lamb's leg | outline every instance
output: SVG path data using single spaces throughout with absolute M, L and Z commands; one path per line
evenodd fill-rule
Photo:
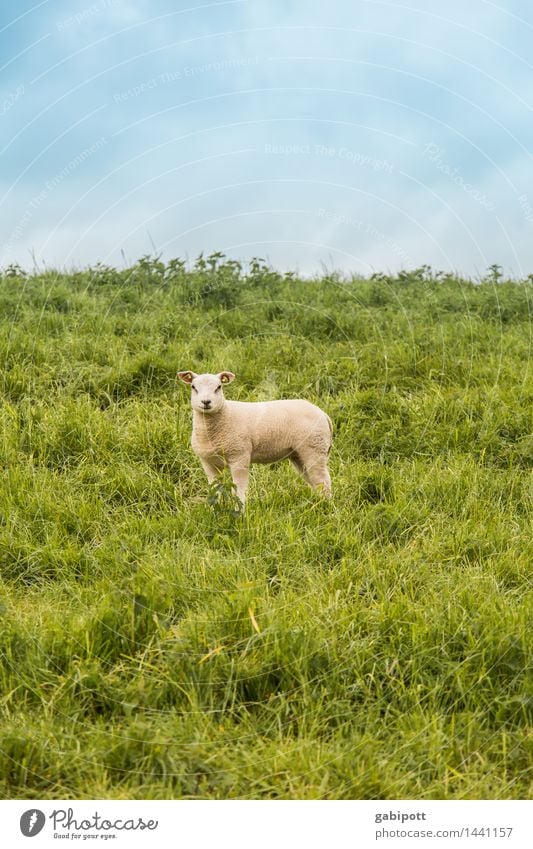
M 322 491 L 326 498 L 332 498 L 332 491 L 331 480 L 327 464 L 327 456 L 322 456 L 309 458 L 307 462 L 303 462 L 303 475 L 308 484 L 313 488 Z
M 211 484 L 223 470 L 223 465 L 218 463 L 200 458 L 201 464 L 208 479 L 208 483 Z
M 325 460 L 320 475 L 320 479 L 318 483 L 313 485 L 317 488 L 322 489 L 323 493 L 326 498 L 331 499 L 332 497 L 332 489 L 331 478 Z
M 290 462 L 295 468 L 299 474 L 305 478 L 305 467 L 298 454 L 294 453 L 289 456 Z
M 237 494 L 244 507 L 246 498 L 246 494 L 248 486 L 249 474 L 249 465 L 242 461 L 234 463 L 230 463 L 230 470 L 232 478 L 237 490 Z

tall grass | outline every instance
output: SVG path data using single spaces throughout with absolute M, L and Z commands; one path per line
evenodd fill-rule
M 346 279 L 334 274 L 310 281 L 276 273 L 259 259 L 246 268 L 216 255 L 198 260 L 193 268 L 144 257 L 134 268 L 26 275 L 14 266 L 0 279 L 1 421 L 3 484 L 0 493 L 0 796 L 24 798 L 520 798 L 531 797 L 531 569 L 532 382 L 530 374 L 532 281 L 504 281 L 495 271 L 478 284 L 423 268 L 396 278 Z M 174 379 L 179 368 L 202 372 L 229 368 L 239 376 L 226 395 L 247 400 L 304 396 L 326 408 L 336 427 L 331 465 L 335 497 L 331 505 L 315 497 L 287 465 L 254 467 L 246 515 L 208 503 L 206 480 L 189 446 L 191 424 L 187 392 Z

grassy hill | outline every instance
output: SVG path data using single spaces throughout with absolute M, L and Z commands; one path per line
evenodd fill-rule
M 258 259 L 247 269 L 216 254 L 192 267 L 145 258 L 127 271 L 103 267 L 67 274 L 48 272 L 31 276 L 12 266 L 0 280 L 0 406 L 3 479 L 0 495 L 0 796 L 24 798 L 525 798 L 531 795 L 531 750 L 527 748 L 532 713 L 531 492 L 533 386 L 531 372 L 532 281 L 505 281 L 495 266 L 479 285 L 425 268 L 394 278 L 376 274 L 371 280 L 345 280 L 335 275 L 307 281 L 276 273 Z M 188 392 L 175 378 L 178 368 L 201 372 L 228 369 L 238 374 L 226 397 L 251 400 L 304 396 L 327 410 L 336 427 L 331 467 L 335 499 L 329 504 L 313 494 L 288 465 L 253 468 L 246 516 L 235 518 L 223 502 L 209 506 L 205 477 L 189 446 L 191 426 Z

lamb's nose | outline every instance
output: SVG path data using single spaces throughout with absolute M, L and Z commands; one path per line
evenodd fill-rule
M 209 408 L 211 405 L 211 401 L 209 400 L 202 400 L 202 404 L 204 408 L 205 409 L 209 409 Z

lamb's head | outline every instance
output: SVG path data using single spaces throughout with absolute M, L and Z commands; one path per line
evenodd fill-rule
M 236 376 L 231 372 L 226 371 L 216 374 L 199 374 L 189 371 L 178 372 L 178 377 L 185 383 L 191 385 L 191 404 L 193 409 L 204 414 L 211 414 L 219 411 L 224 404 L 223 385 L 232 382 Z

